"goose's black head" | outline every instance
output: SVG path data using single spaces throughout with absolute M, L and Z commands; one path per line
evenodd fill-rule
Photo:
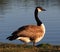
M 38 12 L 45 11 L 47 11 L 41 7 L 36 7 L 36 8 Z
M 45 11 L 47 11 L 41 7 L 36 7 L 35 9 L 34 16 L 35 14 L 35 19 L 37 23 L 38 27 L 39 26 L 43 23 L 42 22 L 38 17 L 38 12 Z

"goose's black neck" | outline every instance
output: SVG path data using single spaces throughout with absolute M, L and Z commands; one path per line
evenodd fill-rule
M 37 23 L 37 24 L 39 27 L 42 23 L 40 19 L 38 17 L 38 10 L 36 8 L 34 13 L 35 15 L 35 19 Z

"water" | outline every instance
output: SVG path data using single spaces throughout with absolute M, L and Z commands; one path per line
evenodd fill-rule
M 45 25 L 46 29 L 46 32 L 45 37 L 38 43 L 44 43 L 57 44 L 57 45 L 60 44 L 60 0 L 0 0 L 0 42 L 14 43 L 18 43 L 16 42 L 21 43 L 19 40 L 15 40 L 11 42 L 11 41 L 6 40 L 6 36 L 7 38 L 10 34 L 11 36 L 11 33 L 20 27 L 24 25 L 31 24 L 36 24 L 34 17 L 34 10 L 36 6 L 41 6 L 47 10 L 44 12 L 39 13 L 39 17 Z

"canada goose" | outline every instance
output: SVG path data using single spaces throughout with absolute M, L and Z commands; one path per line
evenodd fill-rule
M 7 39 L 11 41 L 16 39 L 21 40 L 21 41 L 26 43 L 33 42 L 33 46 L 35 46 L 35 43 L 39 42 L 44 36 L 45 32 L 45 27 L 41 20 L 39 20 L 38 16 L 38 12 L 44 11 L 46 10 L 41 7 L 36 7 L 34 14 L 35 15 L 35 19 L 37 23 L 37 25 L 28 25 L 20 27 L 20 28 L 13 32 L 11 36 L 7 37 Z

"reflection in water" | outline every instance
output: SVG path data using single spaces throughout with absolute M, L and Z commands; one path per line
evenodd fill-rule
M 9 9 L 12 8 L 12 5 L 14 7 L 14 6 L 19 6 L 19 7 L 27 7 L 28 8 L 28 7 L 44 6 L 44 7 L 51 7 L 52 6 L 60 7 L 60 0 L 58 0 L 56 1 L 56 0 L 0 0 L 0 14 L 4 14 L 5 13 L 4 11 Z M 56 5 L 57 5 L 57 6 Z
M 35 21 L 33 17 L 34 17 L 33 13 L 36 6 L 41 6 L 47 10 L 46 12 L 43 12 L 39 14 L 39 16 L 44 23 L 45 23 L 46 29 L 46 34 L 44 38 L 41 42 L 42 43 L 46 43 L 44 42 L 49 43 L 56 44 L 60 44 L 60 34 L 59 36 L 60 32 L 60 23 L 59 25 L 60 21 L 60 0 L 0 0 L 0 42 L 8 42 L 8 40 L 4 39 L 8 36 L 15 30 L 23 25 L 30 24 L 35 24 Z M 15 43 L 18 41 L 13 41 Z
M 4 15 L 6 13 L 4 12 L 7 6 L 5 5 L 8 4 L 8 1 L 4 0 L 0 0 L 0 15 Z

